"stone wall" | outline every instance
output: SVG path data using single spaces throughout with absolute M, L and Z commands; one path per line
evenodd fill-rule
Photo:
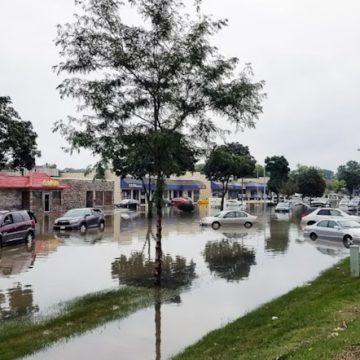
M 21 209 L 22 205 L 22 192 L 18 190 L 0 190 L 0 210 L 5 209 Z
M 61 183 L 69 185 L 70 189 L 63 190 L 62 197 L 63 210 L 65 211 L 72 208 L 79 208 L 86 207 L 87 205 L 96 207 L 112 209 L 114 202 L 113 198 L 114 182 L 112 181 L 95 180 L 95 181 L 90 180 L 86 180 L 68 179 L 61 178 Z M 87 194 L 88 192 L 92 193 L 93 204 L 87 204 Z M 104 204 L 104 199 L 111 200 L 106 204 Z M 104 192 L 108 192 L 105 197 Z M 99 192 L 103 193 L 102 197 Z M 98 199 L 98 202 L 95 200 Z

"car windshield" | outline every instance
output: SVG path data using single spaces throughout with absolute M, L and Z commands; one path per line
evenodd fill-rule
M 64 215 L 64 217 L 77 217 L 84 216 L 86 212 L 86 210 L 84 209 L 74 209 L 67 211 Z
M 344 228 L 360 228 L 360 224 L 357 222 L 352 220 L 348 220 L 346 221 L 340 221 L 338 222 L 341 227 Z

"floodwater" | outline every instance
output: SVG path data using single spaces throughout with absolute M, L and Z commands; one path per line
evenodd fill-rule
M 200 217 L 207 215 L 208 209 L 202 208 L 192 215 L 177 213 L 170 209 L 165 213 L 162 239 L 164 256 L 163 267 L 164 277 L 163 286 L 172 288 L 176 295 L 164 301 L 154 292 L 154 306 L 136 312 L 125 319 L 109 322 L 80 336 L 62 341 L 25 359 L 29 360 L 48 359 L 77 359 L 83 357 L 87 359 L 167 359 L 199 339 L 211 330 L 218 328 L 276 297 L 315 278 L 319 273 L 348 255 L 348 250 L 341 245 L 303 240 L 301 228 L 294 214 L 274 214 L 272 209 L 258 205 L 251 208 L 249 212 L 258 215 L 259 223 L 251 229 L 241 227 L 201 228 L 198 223 Z M 90 231 L 84 236 L 76 233 L 53 234 L 51 230 L 52 219 L 44 218 L 39 225 L 39 232 L 34 245 L 30 248 L 23 244 L 8 246 L 1 249 L 0 262 L 0 321 L 22 317 L 40 317 L 58 311 L 64 302 L 101 290 L 117 288 L 124 285 L 145 286 L 151 283 L 155 246 L 152 229 L 143 216 L 116 213 L 107 217 L 106 232 Z

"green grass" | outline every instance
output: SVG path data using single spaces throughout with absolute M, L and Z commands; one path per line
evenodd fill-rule
M 61 313 L 49 318 L 37 321 L 29 320 L 7 321 L 0 325 L 0 359 L 5 360 L 14 359 L 31 354 L 57 341 L 77 335 L 94 328 L 108 321 L 121 318 L 140 308 L 147 306 L 153 303 L 156 295 L 155 290 L 134 288 L 124 288 L 119 290 L 104 292 L 86 296 L 72 302 L 65 306 Z
M 211 332 L 197 343 L 175 357 L 176 360 L 195 359 L 259 359 L 263 360 L 270 359 L 327 359 L 360 359 L 360 278 L 350 278 L 350 267 L 348 259 L 323 273 L 310 285 L 298 288 L 279 298 L 263 306 L 218 330 Z

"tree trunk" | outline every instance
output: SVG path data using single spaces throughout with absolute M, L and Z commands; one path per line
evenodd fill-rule
M 225 190 L 225 186 L 223 181 L 222 183 L 222 194 L 221 201 L 220 210 L 222 211 L 224 208 L 224 204 Z
M 224 200 L 226 193 L 227 195 L 228 187 L 228 182 L 229 180 L 225 181 L 222 181 L 222 194 L 220 210 L 222 210 L 220 211 L 224 210 Z
M 158 172 L 157 180 L 155 196 L 157 215 L 156 237 L 155 258 L 155 273 L 154 271 L 155 279 L 155 285 L 160 286 L 161 284 L 162 262 L 162 218 L 163 196 L 164 188 L 165 184 L 165 180 L 162 174 Z

